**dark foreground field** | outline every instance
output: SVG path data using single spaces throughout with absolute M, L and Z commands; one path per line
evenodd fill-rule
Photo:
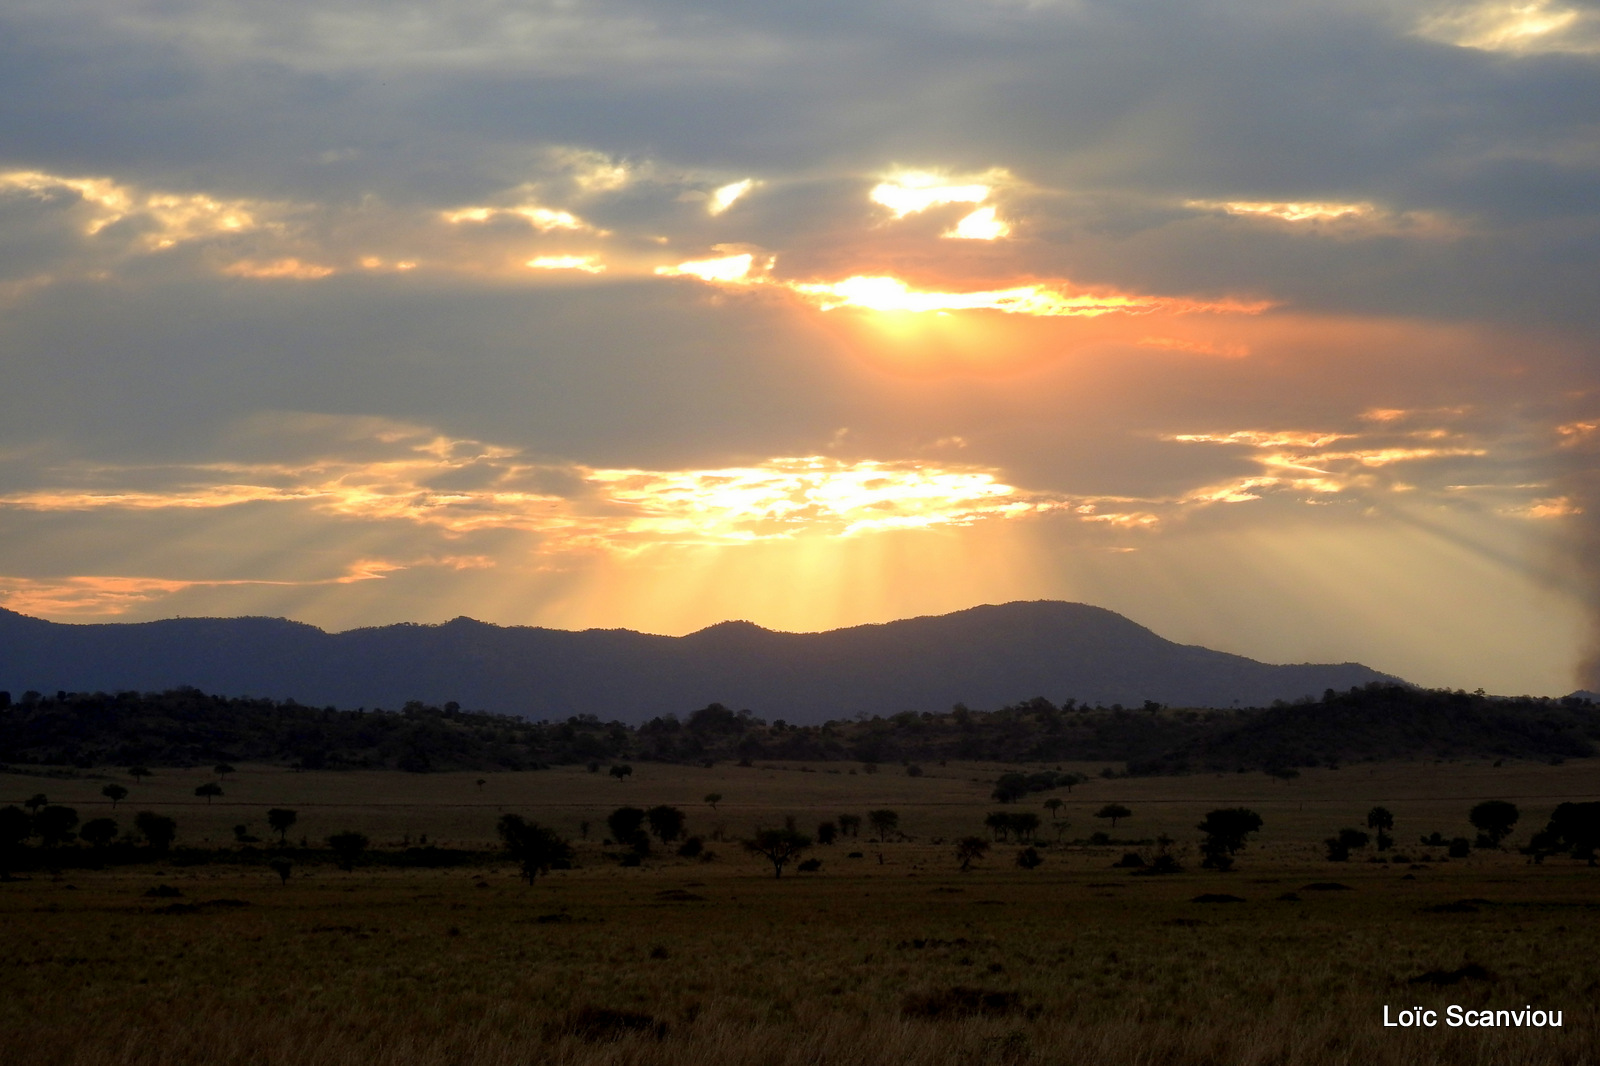
M 730 842 L 711 842 L 716 861 L 661 859 L 628 869 L 601 858 L 599 844 L 580 846 L 580 867 L 523 884 L 509 863 L 421 871 L 301 864 L 286 885 L 261 865 L 145 866 L 35 873 L 0 888 L 0 1061 L 22 1064 L 211 1064 L 838 1063 L 1582 1063 L 1600 1061 L 1600 872 L 1563 857 L 1535 866 L 1511 850 L 1446 861 L 1439 849 L 1404 846 L 1408 861 L 1329 863 L 1319 858 L 1312 827 L 1330 832 L 1371 801 L 1418 812 L 1403 828 L 1454 831 L 1451 823 L 1417 825 L 1423 811 L 1466 809 L 1450 792 L 1479 771 L 1441 766 L 1334 772 L 1289 786 L 1205 777 L 1159 784 L 1204 810 L 1211 789 L 1278 789 L 1254 799 L 1269 828 L 1229 875 L 1198 870 L 1190 840 L 1179 839 L 1186 873 L 1144 877 L 1110 866 L 1127 848 L 1046 846 L 1038 870 L 1018 869 L 1015 845 L 998 845 L 976 870 L 958 873 L 950 846 L 917 831 L 919 789 L 937 800 L 926 817 L 956 829 L 989 809 L 965 767 L 940 781 L 744 772 L 744 808 L 716 812 L 732 834 L 787 807 L 806 825 L 869 793 L 897 803 L 914 840 L 875 847 L 865 837 L 820 849 L 822 870 L 778 879 Z M 580 777 L 457 783 L 467 797 L 486 789 L 555 789 L 577 808 L 543 811 L 531 793 L 513 809 L 555 824 L 612 796 L 636 802 L 705 782 L 648 779 L 603 784 Z M 1384 1028 L 1383 1009 L 1449 1006 L 1562 1010 L 1561 1029 Z M 1503 779 L 1533 821 L 1587 778 L 1568 767 L 1528 769 Z M 1099 782 L 1071 808 L 1122 798 L 1140 817 L 1191 826 L 1199 811 L 1126 782 Z M 346 778 L 299 781 L 287 774 L 238 785 L 291 802 L 301 784 L 326 802 Z M 457 786 L 430 778 L 406 798 L 408 824 L 427 828 L 427 798 Z M 382 810 L 306 808 L 354 828 L 385 823 Z M 451 833 L 465 832 L 474 817 L 453 805 L 440 814 Z M 382 791 L 383 780 L 356 776 L 350 787 Z M 482 838 L 490 837 L 495 808 L 485 802 Z M 1358 779 L 1387 794 L 1353 796 Z

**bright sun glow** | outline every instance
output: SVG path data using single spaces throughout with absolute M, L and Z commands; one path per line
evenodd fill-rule
M 991 191 L 990 184 L 953 184 L 944 176 L 926 172 L 906 172 L 885 180 L 871 190 L 870 197 L 872 201 L 888 208 L 897 219 L 940 205 L 954 203 L 980 204 L 987 199 Z
M 1200 209 L 1225 211 L 1230 214 L 1271 218 L 1288 222 L 1317 222 L 1348 219 L 1366 219 L 1377 215 L 1377 208 L 1370 203 L 1214 201 L 1190 200 L 1186 206 Z
M 962 218 L 954 228 L 943 234 L 944 237 L 958 239 L 995 240 L 1009 235 L 1011 228 L 1007 223 L 997 218 L 995 207 L 985 206 Z
M 542 270 L 573 270 L 593 274 L 604 272 L 607 268 L 596 256 L 590 255 L 584 256 L 565 255 L 538 257 L 527 261 L 526 265 L 530 268 Z
M 728 184 L 716 189 L 711 195 L 707 208 L 708 212 L 713 215 L 719 215 L 725 212 L 737 201 L 751 191 L 756 183 L 751 179 L 745 179 L 740 181 Z
M 823 311 L 849 306 L 883 312 L 920 313 L 977 310 L 1046 317 L 1091 317 L 1109 314 L 1140 314 L 1162 311 L 1178 313 L 1201 312 L 1259 313 L 1270 305 L 1263 303 L 1190 301 L 1182 299 L 1114 294 L 1067 293 L 1062 289 L 1038 285 L 962 293 L 914 290 L 897 278 L 856 276 L 834 283 L 785 283 L 789 288 L 817 302 Z
M 655 274 L 666 277 L 690 276 L 711 283 L 735 283 L 745 281 L 749 276 L 755 259 L 752 253 L 743 253 L 714 259 L 688 261 L 672 266 L 662 266 L 655 268 Z

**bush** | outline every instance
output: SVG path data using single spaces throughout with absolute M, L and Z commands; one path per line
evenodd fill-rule
M 1032 870 L 1043 864 L 1044 860 L 1039 854 L 1036 848 L 1030 847 L 1019 851 L 1016 860 L 1018 866 L 1027 870 Z
M 691 859 L 699 857 L 704 849 L 704 843 L 702 838 L 697 836 L 690 836 L 679 848 L 677 853 L 680 857 Z
M 1470 855 L 1471 845 L 1469 840 L 1464 837 L 1457 837 L 1450 841 L 1448 847 L 1448 854 L 1450 858 L 1465 858 Z

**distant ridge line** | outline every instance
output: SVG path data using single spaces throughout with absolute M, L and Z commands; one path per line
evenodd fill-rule
M 342 706 L 400 706 L 413 699 L 551 720 L 583 713 L 633 723 L 718 702 L 798 724 L 903 711 L 946 711 L 955 703 L 991 708 L 1039 696 L 1084 703 L 1208 707 L 1265 706 L 1375 682 L 1404 683 L 1357 663 L 1277 665 L 1170 641 L 1110 610 L 1079 603 L 1042 600 L 1014 602 L 814 633 L 776 632 L 744 620 L 728 620 L 677 638 L 612 628 L 575 631 L 485 623 L 463 616 L 438 624 L 404 623 L 329 633 L 306 623 L 271 617 L 180 618 L 138 623 L 58 624 L 0 609 L 0 688 L 19 691 L 158 691 L 188 685 L 207 691 Z

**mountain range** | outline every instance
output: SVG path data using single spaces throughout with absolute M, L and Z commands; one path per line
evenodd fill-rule
M 741 620 L 724 622 L 679 638 L 614 629 L 577 631 L 491 625 L 463 617 L 438 625 L 401 624 L 333 633 L 282 618 L 186 618 L 136 623 L 62 624 L 0 610 L 0 690 L 157 691 L 185 685 L 212 692 L 351 707 L 398 707 L 413 699 L 552 721 L 583 713 L 634 724 L 718 702 L 796 724 L 903 711 L 945 711 L 958 702 L 982 709 L 1039 696 L 1059 701 L 1139 706 L 1145 701 L 1188 707 L 1260 706 L 1395 679 L 1356 663 L 1277 665 L 1169 641 L 1113 612 L 1081 603 L 1035 601 L 980 606 L 948 614 L 813 633 L 774 632 Z

